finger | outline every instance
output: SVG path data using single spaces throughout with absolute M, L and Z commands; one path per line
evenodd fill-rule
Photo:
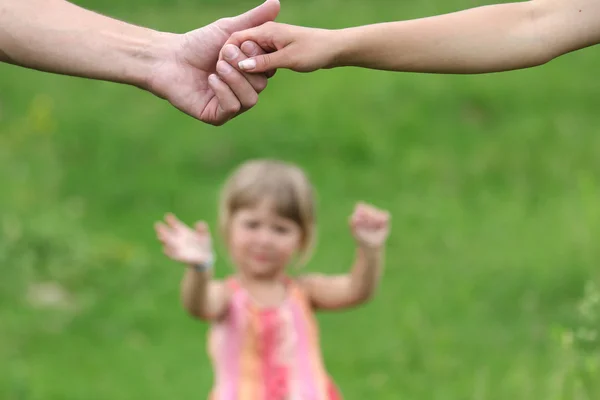
M 240 80 L 247 81 L 258 94 L 265 89 L 267 85 L 267 78 L 265 74 L 250 74 L 239 70 L 238 63 L 248 58 L 246 54 L 250 55 L 260 55 L 265 53 L 257 44 L 255 47 L 250 46 L 252 54 L 245 53 L 236 46 L 231 44 L 223 47 L 222 52 L 224 61 L 219 61 L 217 64 L 217 70 L 221 78 L 227 82 L 226 76 L 231 76 Z M 220 64 L 223 71 L 219 71 Z M 238 74 L 231 74 L 232 71 Z M 233 91 L 237 94 L 236 90 Z
M 200 221 L 196 223 L 195 228 L 197 232 L 204 236 L 210 235 L 210 231 L 208 226 L 204 221 Z
M 227 28 L 232 32 L 238 31 L 262 25 L 267 22 L 275 20 L 280 11 L 280 4 L 279 0 L 267 0 L 260 5 L 242 14 L 227 19 Z
M 380 218 L 376 218 L 374 222 L 374 228 L 379 230 L 384 228 L 386 224 L 385 220 Z
M 367 210 L 363 207 L 362 206 L 358 208 L 356 213 L 358 221 L 363 222 L 367 221 L 369 218 L 369 214 Z
M 238 63 L 240 70 L 254 73 L 272 71 L 281 68 L 290 67 L 292 61 L 289 55 L 289 46 L 290 42 L 282 38 L 289 35 L 289 27 L 284 24 L 271 22 L 257 27 L 233 33 L 225 44 L 223 48 L 230 44 L 234 45 L 239 48 L 246 42 L 252 42 L 256 44 L 269 54 L 263 54 L 255 55 Z M 277 45 L 275 39 L 277 36 Z
M 247 41 L 251 41 L 255 43 L 265 50 L 272 51 L 276 50 L 273 39 L 275 35 L 272 28 L 272 23 L 268 22 L 262 25 L 244 30 L 237 31 L 232 34 L 226 42 L 223 48 L 230 44 L 234 45 L 239 48 L 240 48 L 243 43 Z
M 388 223 L 390 219 L 390 215 L 389 212 L 385 211 L 382 211 L 380 215 L 381 220 L 385 223 Z
M 356 214 L 352 214 L 349 218 L 349 223 L 350 227 L 354 229 L 356 227 L 357 223 L 357 218 Z
M 242 107 L 238 99 L 231 89 L 216 75 L 212 74 L 209 78 L 209 86 L 213 91 L 218 101 L 215 111 L 217 120 L 221 122 L 226 121 L 236 116 Z
M 172 230 L 171 234 L 174 233 L 181 233 L 186 230 L 185 229 L 186 227 L 184 223 L 178 219 L 175 215 L 171 213 L 166 213 L 168 214 L 164 217 L 167 223 Z
M 162 232 L 166 232 L 170 229 L 162 222 L 158 222 L 155 222 L 154 226 L 155 230 L 157 233 Z
M 165 213 L 165 220 L 169 226 L 169 227 L 174 228 L 179 224 L 179 220 L 178 219 L 175 215 L 171 213 L 167 213 L 166 215 Z
M 226 61 L 218 61 L 216 68 L 219 77 L 229 88 L 237 98 L 241 106 L 241 110 L 244 111 L 253 107 L 258 101 L 258 93 L 249 81 L 240 72 L 235 69 Z M 265 87 L 267 78 L 264 76 L 261 77 L 257 76 L 253 78 L 260 78 L 265 82 L 260 86 Z
M 267 53 L 259 45 L 252 41 L 246 41 L 242 43 L 240 48 L 243 53 L 246 57 L 253 57 Z M 264 73 L 267 78 L 272 78 L 276 72 L 276 68 L 275 70 L 271 70 Z M 245 74 L 245 75 L 256 76 L 254 75 Z
M 238 63 L 239 68 L 243 71 L 255 73 L 264 72 L 281 68 L 286 68 L 291 66 L 291 61 L 289 48 L 287 47 L 274 52 L 253 57 L 244 60 Z
M 389 218 L 388 213 L 384 211 L 383 211 L 378 210 L 374 211 L 374 217 L 373 217 L 376 222 L 377 228 L 380 229 L 384 228 L 388 223 Z
M 164 223 L 158 222 L 155 225 L 155 229 L 157 236 L 161 241 L 164 240 L 170 236 L 170 230 Z
M 176 257 L 176 253 L 175 253 L 174 249 L 168 246 L 165 246 L 163 249 L 163 253 L 170 258 L 174 258 Z
M 168 233 L 161 231 L 160 230 L 157 234 L 157 238 L 162 244 L 166 244 L 170 239 L 170 235 Z

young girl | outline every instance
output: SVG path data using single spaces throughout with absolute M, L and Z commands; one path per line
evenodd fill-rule
M 350 228 L 357 245 L 356 259 L 350 273 L 337 276 L 309 274 L 295 278 L 286 275 L 287 266 L 308 261 L 315 233 L 315 204 L 312 187 L 302 170 L 294 165 L 274 160 L 252 160 L 240 166 L 228 180 L 222 193 L 220 208 L 220 230 L 235 268 L 235 274 L 223 280 L 212 279 L 213 255 L 209 230 L 204 222 L 198 222 L 193 230 L 170 214 L 166 216 L 166 223 L 158 222 L 155 229 L 167 256 L 188 266 L 182 282 L 182 300 L 185 308 L 191 315 L 212 324 L 209 333 L 209 352 L 215 372 L 215 384 L 209 399 L 288 400 L 332 400 L 342 399 L 324 364 L 320 348 L 318 327 L 313 312 L 317 310 L 336 310 L 357 306 L 369 300 L 374 292 L 381 273 L 385 244 L 389 231 L 389 214 L 359 202 L 350 219 Z

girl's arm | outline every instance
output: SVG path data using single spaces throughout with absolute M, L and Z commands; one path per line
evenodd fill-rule
M 389 232 L 389 214 L 364 203 L 358 203 L 350 220 L 350 227 L 357 244 L 357 251 L 355 261 L 350 273 L 338 276 L 327 276 L 319 274 L 308 275 L 300 280 L 303 285 L 314 308 L 318 309 L 331 310 L 341 309 L 360 305 L 370 300 L 375 292 L 382 272 L 384 255 L 384 248 Z
M 223 318 L 226 314 L 230 298 L 228 288 L 223 282 L 213 279 L 212 263 L 214 259 L 210 234 L 207 224 L 199 221 L 193 229 L 187 226 L 172 214 L 167 214 L 164 224 L 162 221 L 156 223 L 155 228 L 158 240 L 162 243 L 164 253 L 171 259 L 188 266 L 181 283 L 181 299 L 184 309 L 191 315 L 202 320 L 213 321 Z M 198 269 L 193 266 L 202 264 L 208 267 Z
M 532 0 L 528 1 L 482 6 L 452 13 L 417 19 L 382 23 L 336 30 L 316 29 L 269 22 L 259 27 L 233 34 L 228 42 L 239 46 L 245 41 L 254 41 L 272 53 L 242 61 L 239 68 L 252 72 L 261 72 L 284 68 L 305 72 L 323 68 L 351 66 L 383 70 L 413 72 L 473 74 L 513 70 L 540 65 L 566 53 L 600 43 L 600 0 Z
M 384 248 L 366 248 L 358 247 L 356 258 L 350 273 L 336 276 L 329 276 L 321 274 L 311 274 L 301 278 L 301 282 L 306 290 L 314 308 L 324 310 L 335 310 L 353 307 L 360 305 L 371 299 L 376 290 L 383 267 Z
M 208 271 L 197 271 L 190 266 L 184 275 L 181 285 L 181 298 L 184 309 L 191 315 L 199 319 L 207 321 L 212 321 L 221 319 L 226 313 L 229 302 L 229 292 L 225 284 L 221 281 L 212 279 L 212 274 Z

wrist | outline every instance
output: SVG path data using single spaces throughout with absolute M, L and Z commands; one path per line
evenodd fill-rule
M 328 69 L 346 66 L 353 66 L 356 64 L 356 60 L 354 60 L 354 56 L 357 52 L 355 48 L 356 46 L 355 28 L 346 28 L 342 29 L 338 29 L 329 31 L 329 43 L 328 47 L 331 49 L 333 54 L 329 63 L 324 69 Z
M 178 44 L 178 35 L 169 33 L 150 30 L 146 30 L 142 37 L 125 39 L 125 43 L 124 49 L 126 62 L 125 62 L 123 82 L 140 88 L 146 90 L 151 91 L 153 73 L 155 72 L 157 67 L 164 63 L 164 61 L 173 57 L 172 55 Z
M 188 268 L 190 268 L 197 272 L 201 272 L 201 273 L 214 270 L 213 269 L 216 258 L 215 254 L 211 254 L 207 259 L 191 262 L 187 264 Z
M 383 250 L 384 245 L 373 245 L 365 243 L 358 243 L 357 248 L 357 249 L 361 254 L 366 255 L 373 255 L 381 253 Z
M 212 264 L 206 263 L 191 263 L 193 264 L 188 264 L 188 268 L 194 270 L 195 272 L 202 273 L 207 273 L 211 272 L 213 268 Z

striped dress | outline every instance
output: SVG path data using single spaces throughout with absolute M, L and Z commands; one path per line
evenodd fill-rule
M 287 279 L 287 298 L 281 306 L 272 308 L 260 308 L 254 304 L 248 294 L 233 277 L 227 281 L 233 293 L 229 311 L 225 319 L 211 326 L 209 333 L 208 351 L 214 367 L 215 381 L 209 400 L 341 400 L 341 396 L 325 368 L 320 349 L 318 325 L 308 301 L 301 288 L 291 279 Z

